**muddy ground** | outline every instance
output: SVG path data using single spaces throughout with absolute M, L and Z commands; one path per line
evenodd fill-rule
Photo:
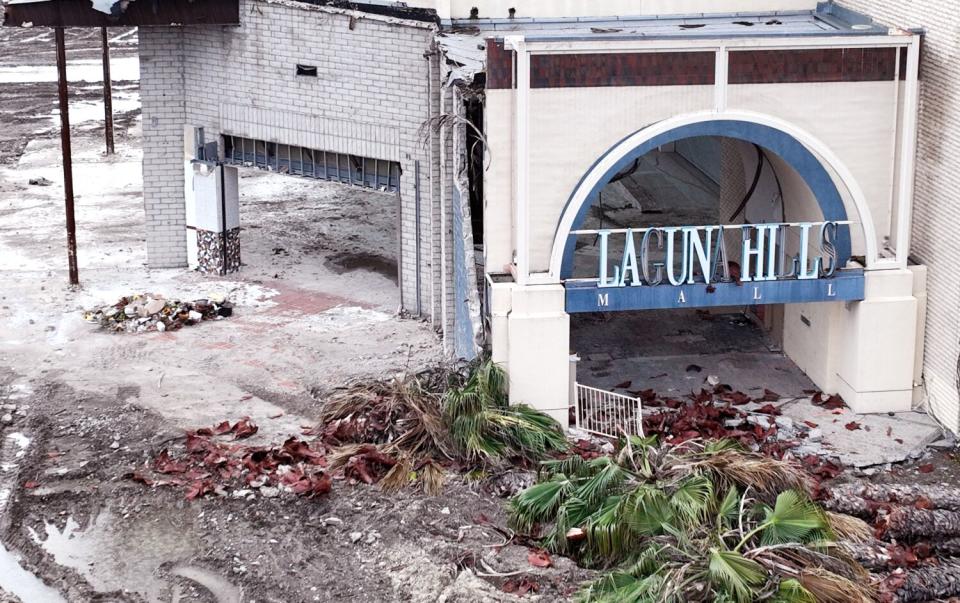
M 388 496 L 375 487 L 336 481 L 330 494 L 315 499 L 211 496 L 187 502 L 183 488 L 150 488 L 125 477 L 164 448 L 182 449 L 184 430 L 248 416 L 261 427 L 250 444 L 280 443 L 315 422 L 324 395 L 351 380 L 385 376 L 433 365 L 441 359 L 440 342 L 428 322 L 397 316 L 395 197 L 251 170 L 241 173 L 242 272 L 224 277 L 208 277 L 184 270 L 150 270 L 146 267 L 135 30 L 113 30 L 117 155 L 104 157 L 98 72 L 99 38 L 90 32 L 67 32 L 81 287 L 67 287 L 63 200 L 55 85 L 51 79 L 52 31 L 0 28 L 0 364 L 0 422 L 9 411 L 12 424 L 0 423 L 0 530 L 0 600 L 39 601 L 469 601 L 513 599 L 499 589 L 505 580 L 533 575 L 545 600 L 563 599 L 586 574 L 560 559 L 560 568 L 536 569 L 526 561 L 528 549 L 505 532 L 504 502 L 478 484 L 451 477 L 440 497 L 410 491 Z M 232 317 L 167 333 L 111 334 L 83 321 L 83 310 L 113 303 L 122 295 L 147 291 L 187 300 L 223 295 L 237 304 Z
M 389 601 L 469 601 L 513 599 L 499 590 L 508 576 L 477 577 L 473 572 L 530 576 L 548 601 L 564 597 L 588 574 L 564 560 L 556 560 L 561 569 L 538 570 L 527 562 L 528 549 L 510 541 L 501 500 L 484 490 L 484 485 L 451 478 L 441 496 L 431 497 L 412 491 L 386 495 L 379 488 L 336 481 L 332 492 L 320 498 L 212 497 L 186 502 L 183 488 L 149 488 L 124 477 L 166 446 L 176 453 L 183 438 L 166 420 L 130 399 L 86 396 L 68 388 L 52 385 L 31 395 L 29 415 L 16 429 L 33 440 L 32 452 L 21 470 L 21 479 L 39 484 L 21 491 L 14 500 L 6 542 L 26 556 L 25 566 L 50 581 L 71 601 Z

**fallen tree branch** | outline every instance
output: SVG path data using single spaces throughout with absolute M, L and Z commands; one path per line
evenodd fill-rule
M 960 536 L 960 512 L 936 509 L 932 510 L 920 509 L 912 507 L 900 507 L 893 510 L 884 520 L 882 527 L 886 537 L 913 541 L 913 540 L 935 538 L 942 539 Z
M 960 489 L 936 486 L 877 484 L 846 484 L 838 486 L 832 489 L 833 499 L 843 501 L 843 499 L 857 498 L 880 503 L 890 503 L 902 505 L 922 505 L 928 508 L 960 511 Z
M 960 596 L 960 558 L 950 558 L 937 565 L 932 565 L 908 571 L 898 571 L 893 573 L 884 581 L 882 601 L 893 603 L 916 603 L 950 598 Z

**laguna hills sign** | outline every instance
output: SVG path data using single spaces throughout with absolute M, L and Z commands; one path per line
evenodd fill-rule
M 752 305 L 820 301 L 849 301 L 863 298 L 863 275 L 861 270 L 843 270 L 835 243 L 839 229 L 849 222 L 828 221 L 747 225 L 680 226 L 574 231 L 575 235 L 592 234 L 597 237 L 600 252 L 596 278 L 566 280 L 568 312 L 580 312 L 736 305 Z M 622 255 L 611 271 L 610 260 L 611 243 L 622 236 Z M 794 235 L 796 253 L 788 254 L 788 239 Z M 728 257 L 730 248 L 739 250 L 735 258 Z

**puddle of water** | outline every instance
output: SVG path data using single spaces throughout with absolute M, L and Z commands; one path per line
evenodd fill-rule
M 110 508 L 104 508 L 86 527 L 82 526 L 72 517 L 68 517 L 62 530 L 52 523 L 46 523 L 43 536 L 31 531 L 32 537 L 59 564 L 76 570 L 98 591 L 128 590 L 138 593 L 149 601 L 158 601 L 168 584 L 155 573 L 163 563 L 191 557 L 195 552 L 196 546 L 194 539 L 180 532 L 168 522 L 145 516 L 135 521 L 127 520 L 119 521 Z
M 377 273 L 396 282 L 398 277 L 396 261 L 386 257 L 366 252 L 350 253 L 345 252 L 332 256 L 326 260 L 325 265 L 338 274 L 342 274 L 357 270 L 362 270 Z
M 66 599 L 56 590 L 48 586 L 35 576 L 21 567 L 19 557 L 15 555 L 0 545 L 0 586 L 6 591 L 16 596 L 25 603 L 66 603 Z

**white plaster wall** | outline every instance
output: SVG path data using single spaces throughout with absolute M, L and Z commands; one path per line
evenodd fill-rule
M 851 172 L 864 193 L 874 221 L 880 248 L 889 234 L 894 165 L 896 154 L 896 124 L 898 82 L 838 82 L 834 83 L 764 84 L 735 85 L 729 86 L 728 103 L 731 110 L 748 110 L 779 117 L 807 131 L 828 146 Z M 848 214 L 855 217 L 855 213 L 848 209 Z
M 618 87 L 539 89 L 531 90 L 530 147 L 530 263 L 532 272 L 548 271 L 555 231 L 565 205 L 577 184 L 598 158 L 626 136 L 650 124 L 676 115 L 706 110 L 713 105 L 714 86 L 659 86 L 655 87 Z
M 512 199 L 514 154 L 513 133 L 513 90 L 494 89 L 486 91 L 485 112 L 485 131 L 490 163 L 484 177 L 485 209 L 484 214 L 484 236 L 486 267 L 487 272 L 505 271 L 512 261 L 514 245 Z

